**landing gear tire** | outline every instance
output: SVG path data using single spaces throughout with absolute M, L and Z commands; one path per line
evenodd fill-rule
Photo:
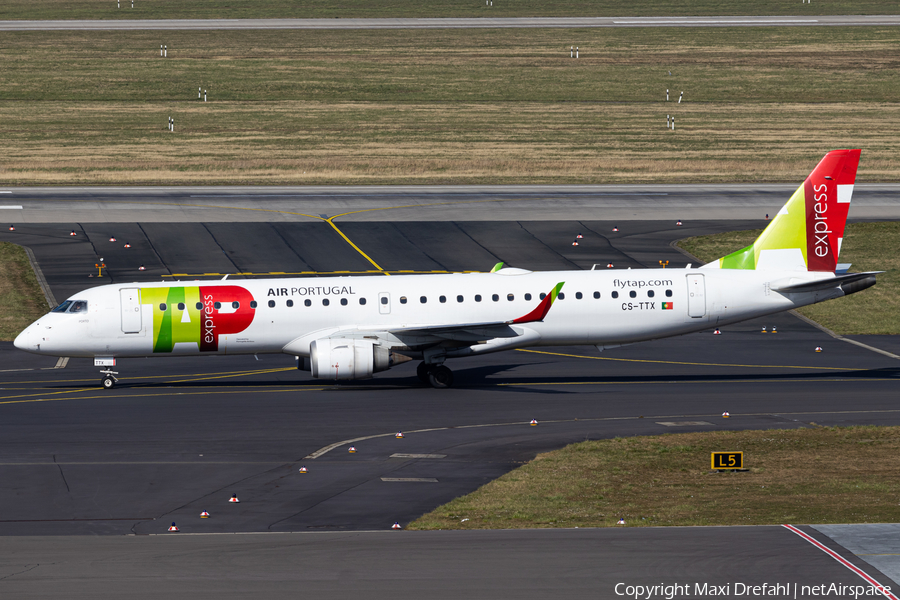
M 428 378 L 429 382 L 433 388 L 439 389 L 451 387 L 453 382 L 453 376 L 452 372 L 448 367 L 441 365 L 434 367 L 428 372 Z
M 112 376 L 107 376 L 102 379 L 102 384 L 103 388 L 108 390 L 114 388 L 116 381 Z
M 417 367 L 417 371 L 416 373 L 419 380 L 426 384 L 430 383 L 429 380 L 429 373 L 433 366 L 434 365 L 429 365 L 425 362 L 421 362 Z

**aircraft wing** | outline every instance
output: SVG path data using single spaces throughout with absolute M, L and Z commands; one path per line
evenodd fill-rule
M 536 308 L 521 317 L 507 321 L 447 324 L 400 327 L 388 329 L 389 333 L 399 338 L 412 337 L 424 337 L 428 336 L 450 340 L 472 342 L 496 338 L 510 338 L 522 335 L 510 325 L 540 322 L 545 318 L 565 282 L 560 282 L 543 298 Z

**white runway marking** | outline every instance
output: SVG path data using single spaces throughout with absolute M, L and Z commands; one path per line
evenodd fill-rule
M 871 585 L 882 590 L 884 597 L 894 600 L 898 600 L 897 596 L 884 587 L 876 580 L 861 569 L 857 567 L 841 556 L 836 552 L 802 531 L 791 525 L 786 524 L 782 526 L 791 531 L 827 554 L 847 568 L 855 573 Z

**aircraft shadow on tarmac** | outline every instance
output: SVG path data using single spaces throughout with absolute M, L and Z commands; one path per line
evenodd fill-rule
M 511 371 L 523 365 L 515 363 L 482 366 L 454 371 L 456 388 L 478 388 L 504 386 L 511 390 L 539 393 L 545 392 L 557 394 L 563 392 L 558 386 L 579 385 L 732 382 L 777 382 L 781 381 L 810 382 L 839 379 L 846 380 L 900 379 L 900 368 L 883 368 L 852 371 L 830 371 L 826 369 L 811 373 L 787 373 L 665 374 L 659 375 L 543 376 L 539 379 L 511 374 L 501 379 L 487 379 L 493 375 Z M 235 388 L 312 387 L 337 391 L 422 388 L 431 390 L 431 387 L 418 381 L 415 375 L 410 376 L 398 374 L 392 377 L 377 377 L 372 379 L 334 382 L 303 379 L 284 381 L 274 381 L 261 379 L 213 381 L 153 381 L 129 382 L 125 379 L 117 386 L 116 390 L 179 388 L 214 388 L 231 389 Z M 66 384 L 62 385 L 46 385 L 46 389 L 85 389 L 83 385 Z M 537 366 L 543 363 L 537 362 L 528 366 Z M 542 364 L 552 365 L 552 360 Z

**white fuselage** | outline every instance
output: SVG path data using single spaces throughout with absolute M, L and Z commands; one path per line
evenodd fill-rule
M 309 278 L 116 284 L 96 287 L 72 296 L 71 300 L 87 302 L 82 312 L 51 312 L 32 324 L 16 340 L 15 347 L 40 354 L 74 357 L 132 357 L 186 355 L 286 353 L 301 357 L 309 356 L 312 341 L 327 338 L 362 338 L 412 357 L 423 357 L 437 347 L 445 358 L 538 345 L 595 345 L 605 347 L 683 334 L 788 309 L 843 295 L 840 290 L 787 294 L 771 291 L 772 283 L 812 281 L 834 276 L 828 273 L 709 269 L 664 269 L 531 272 L 505 268 L 497 273 Z M 546 292 L 564 281 L 562 292 L 542 321 L 510 325 L 505 335 L 495 337 L 497 323 L 507 323 L 532 311 Z M 457 325 L 461 331 L 433 335 L 422 328 Z M 478 324 L 493 324 L 491 329 L 478 329 Z

